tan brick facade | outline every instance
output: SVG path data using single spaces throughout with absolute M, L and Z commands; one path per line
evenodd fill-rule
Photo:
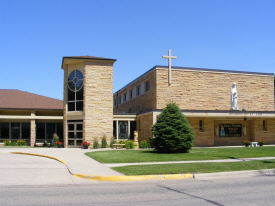
M 109 139 L 113 137 L 113 101 L 112 97 L 113 91 L 113 63 L 90 63 L 84 67 L 84 110 L 83 108 L 84 116 L 84 137 L 85 141 L 93 143 L 94 139 L 100 140 L 104 135 Z
M 136 81 L 135 81 L 113 95 L 113 99 L 116 99 L 117 101 L 118 106 L 114 107 L 113 111 L 115 112 L 113 113 L 122 113 L 124 112 L 129 113 L 130 108 L 132 113 L 136 113 L 144 111 L 148 111 L 153 109 L 156 108 L 156 70 L 152 70 L 140 78 Z M 145 91 L 145 83 L 150 80 L 150 91 L 146 92 Z M 141 95 L 137 96 L 137 86 L 141 86 Z M 133 90 L 134 92 L 134 98 L 130 100 L 130 91 Z M 125 93 L 127 93 L 127 97 L 128 99 L 125 103 L 123 98 Z M 121 97 L 123 103 L 119 104 L 118 103 L 118 98 Z
M 153 117 L 152 113 L 146 113 L 148 114 L 138 115 L 137 118 L 137 123 L 138 137 L 138 141 L 141 142 L 142 140 L 146 140 L 149 141 L 149 138 L 152 137 L 151 128 L 153 124 Z
M 83 120 L 83 141 L 88 142 L 92 145 L 94 140 L 97 139 L 100 143 L 100 139 L 104 136 L 106 136 L 107 140 L 111 139 L 113 135 L 113 86 L 113 64 L 116 60 L 103 58 L 87 57 L 65 57 L 63 60 L 62 67 L 64 70 L 64 98 L 63 113 L 64 146 L 67 147 L 68 139 L 68 121 L 73 122 L 79 122 L 76 124 L 81 124 Z M 68 75 L 75 70 L 82 72 L 84 78 L 83 85 L 83 111 L 68 111 L 68 105 L 67 101 L 68 97 Z M 82 139 L 75 139 L 78 142 Z
M 240 110 L 244 108 L 248 111 L 274 111 L 274 77 L 270 75 L 253 75 L 240 73 L 236 74 L 232 73 L 225 73 L 196 71 L 172 70 L 172 82 L 171 86 L 168 86 L 168 71 L 160 69 L 157 72 L 156 86 L 157 88 L 157 104 L 156 109 L 161 109 L 165 107 L 168 102 L 172 101 L 178 104 L 181 110 L 230 110 L 230 96 L 231 98 L 230 89 L 234 81 L 236 85 L 238 93 L 238 106 Z
M 235 81 L 238 93 L 238 106 L 240 111 L 244 109 L 255 113 L 259 112 L 259 116 L 263 111 L 274 112 L 274 76 L 270 74 L 242 72 L 197 69 L 177 68 L 172 68 L 172 84 L 168 86 L 168 69 L 163 67 L 156 67 L 154 68 L 113 95 L 113 99 L 117 99 L 121 97 L 122 103 L 114 108 L 114 113 L 143 112 L 143 114 L 137 115 L 137 126 L 139 133 L 139 141 L 153 137 L 150 130 L 156 118 L 150 110 L 158 110 L 162 109 L 170 102 L 174 102 L 183 110 L 189 111 L 192 110 L 201 110 L 205 111 L 207 116 L 207 112 L 216 111 L 226 111 L 230 112 L 231 106 L 230 97 L 231 99 L 231 86 Z M 225 116 L 213 117 L 193 117 L 189 115 L 187 118 L 194 129 L 195 135 L 195 146 L 242 145 L 244 140 L 258 141 L 260 139 L 265 139 L 265 144 L 270 144 L 275 143 L 275 138 L 272 134 L 275 129 L 275 119 L 266 119 L 268 127 L 268 131 L 263 131 L 263 119 L 250 117 L 245 121 L 243 116 L 236 115 L 231 117 Z M 240 124 L 246 128 L 246 134 L 241 137 L 220 137 L 215 132 L 215 128 L 219 128 L 219 124 Z M 140 84 L 144 84 L 149 78 L 151 86 L 150 92 L 146 93 L 129 100 L 129 92 Z M 199 131 L 199 120 L 203 120 L 204 131 Z M 128 100 L 125 103 L 123 94 L 127 93 Z

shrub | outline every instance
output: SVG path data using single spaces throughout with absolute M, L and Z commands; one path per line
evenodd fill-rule
M 103 136 L 102 140 L 101 141 L 101 148 L 107 148 L 108 146 L 106 138 L 106 136 Z
M 93 149 L 98 149 L 100 145 L 99 144 L 97 139 L 95 139 L 93 143 Z
M 150 148 L 151 147 L 149 142 L 145 141 L 147 140 L 142 140 L 139 144 L 139 148 Z
M 27 146 L 27 144 L 25 140 L 26 139 L 22 140 L 18 140 L 17 143 L 18 146 Z
M 124 146 L 120 146 L 120 147 L 125 148 L 126 143 L 126 141 L 122 140 L 121 140 L 117 142 L 119 143 L 117 144 L 125 144 Z
M 16 141 L 11 141 L 11 145 L 9 146 L 16 146 Z
M 128 149 L 134 149 L 134 142 L 130 140 L 128 141 L 126 141 L 125 144 L 125 148 Z
M 152 127 L 151 131 L 155 138 L 150 138 L 154 146 L 156 151 L 162 153 L 183 153 L 187 152 L 192 148 L 194 140 L 194 134 L 193 129 L 186 118 L 178 107 L 175 103 L 169 103 L 160 115 L 156 123 Z
M 110 142 L 110 147 L 113 148 L 113 144 L 115 144 L 115 140 L 113 138 Z
M 9 140 L 4 140 L 3 143 L 4 141 L 4 146 L 11 146 L 11 141 Z
M 59 141 L 59 136 L 55 133 L 54 132 L 53 139 L 54 137 L 54 142 L 53 146 L 56 147 L 57 147 L 57 146 L 56 142 Z

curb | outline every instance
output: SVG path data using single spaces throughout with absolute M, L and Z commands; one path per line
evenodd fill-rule
M 44 157 L 56 160 L 66 165 L 68 164 L 64 161 L 55 157 L 44 155 L 37 154 L 31 153 L 16 152 L 10 152 L 14 154 L 19 154 L 28 155 L 37 156 Z
M 206 173 L 194 174 L 194 179 L 198 179 L 213 178 L 227 178 L 236 177 L 240 178 L 242 177 L 246 177 L 251 176 L 249 177 L 256 176 L 271 176 L 275 175 L 275 169 L 265 169 L 263 170 L 253 170 L 235 171 L 228 172 L 210 173 Z
M 77 174 L 72 175 L 74 176 L 82 179 L 86 179 L 94 181 L 135 181 L 154 180 L 159 180 L 178 179 L 182 179 L 193 178 L 193 174 L 177 174 L 155 175 L 148 175 L 130 176 L 101 176 L 89 175 Z

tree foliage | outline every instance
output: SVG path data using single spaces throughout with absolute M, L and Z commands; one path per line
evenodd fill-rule
M 193 129 L 186 118 L 178 107 L 175 103 L 169 103 L 163 111 L 159 116 L 156 123 L 153 126 L 151 131 L 155 138 L 150 138 L 157 152 L 166 153 L 186 153 L 192 148 L 194 140 L 194 134 Z

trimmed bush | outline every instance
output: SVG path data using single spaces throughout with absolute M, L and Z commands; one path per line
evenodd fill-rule
M 130 140 L 128 141 L 126 141 L 125 144 L 125 148 L 128 149 L 134 149 L 134 142 Z
M 151 147 L 149 142 L 145 141 L 147 140 L 142 140 L 139 144 L 139 148 L 144 148 L 142 149 L 146 148 L 150 148 Z
M 106 136 L 103 136 L 102 140 L 101 141 L 101 148 L 107 148 L 108 146 L 106 138 Z
M 194 134 L 193 129 L 186 118 L 182 113 L 178 106 L 174 103 L 169 103 L 157 119 L 157 122 L 153 126 L 151 130 L 152 134 L 156 137 L 150 139 L 155 147 L 155 151 L 162 153 L 186 153 L 192 148 L 194 140 Z
M 113 138 L 110 142 L 110 147 L 113 148 L 113 144 L 115 144 L 115 140 Z
M 93 149 L 98 149 L 100 146 L 97 139 L 95 139 L 93 143 Z

